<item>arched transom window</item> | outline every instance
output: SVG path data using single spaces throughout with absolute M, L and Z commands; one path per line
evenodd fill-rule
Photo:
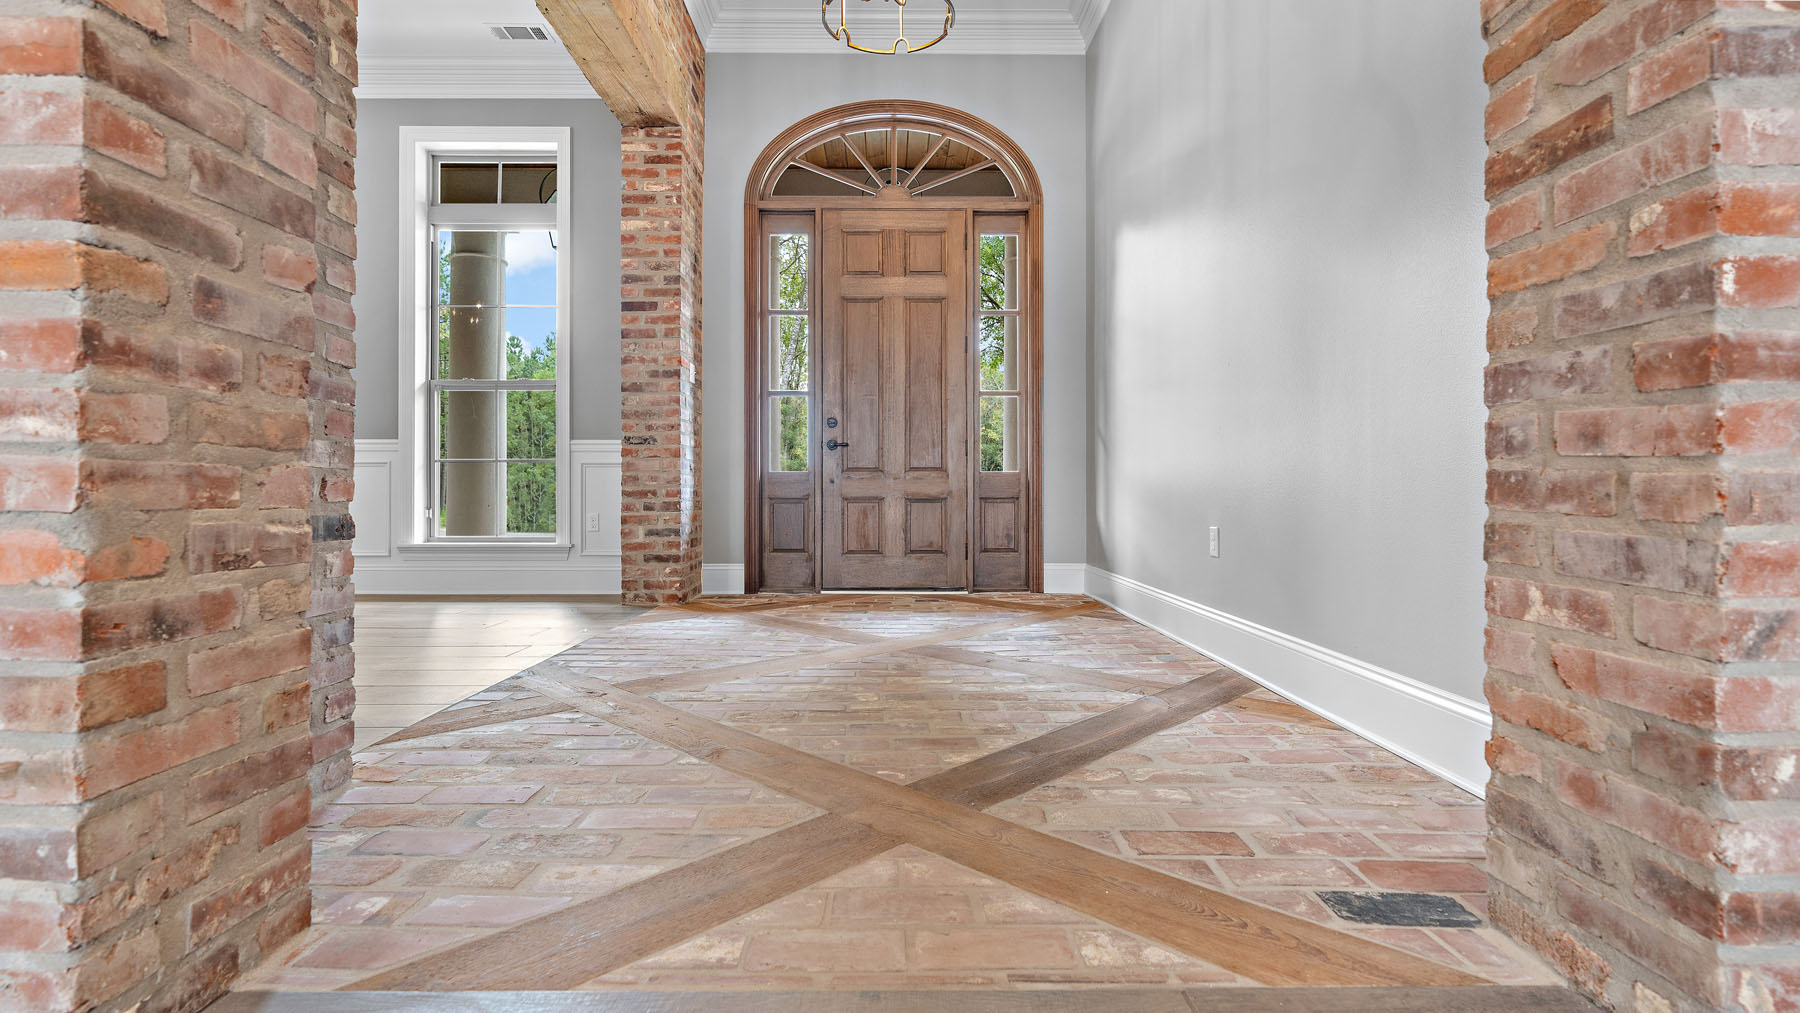
M 1029 199 L 1036 185 L 1004 146 L 955 125 L 924 118 L 889 114 L 838 122 L 792 139 L 768 165 L 758 197 L 889 198 L 998 198 Z

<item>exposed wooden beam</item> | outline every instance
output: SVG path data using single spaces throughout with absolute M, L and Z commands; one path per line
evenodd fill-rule
M 685 9 L 658 10 L 667 5 L 682 9 L 681 0 L 535 0 L 538 7 L 602 99 L 624 126 L 641 127 L 686 125 L 691 91 L 683 73 L 680 49 L 657 31 L 658 19 L 686 19 Z

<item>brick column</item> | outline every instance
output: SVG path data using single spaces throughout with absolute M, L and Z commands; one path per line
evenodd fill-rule
M 622 456 L 622 586 L 626 603 L 652 605 L 685 601 L 701 593 L 701 250 L 704 78 L 704 51 L 683 4 L 672 0 L 653 5 L 656 32 L 670 52 L 681 53 L 687 88 L 687 122 L 679 126 L 622 127 Z
M 353 185 L 348 173 L 355 20 L 349 0 L 0 0 L 0 341 L 0 1009 L 197 1010 L 309 922 L 309 775 L 322 759 L 328 784 L 348 742 L 347 701 L 324 694 L 349 673 L 348 529 Z
M 1800 4 L 1785 0 L 1483 0 L 1488 53 L 1490 316 L 1487 693 L 1495 716 L 1489 808 L 1493 919 L 1589 993 L 1622 1010 L 1760 1010 L 1800 1008 L 1800 707 L 1800 286 Z

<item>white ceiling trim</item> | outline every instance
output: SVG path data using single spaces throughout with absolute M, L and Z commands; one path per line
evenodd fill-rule
M 1084 55 L 1090 37 L 1067 10 L 1043 9 L 1024 11 L 992 10 L 959 10 L 949 41 L 932 53 L 975 55 Z M 690 0 L 690 10 L 709 6 L 710 30 L 701 34 L 708 52 L 744 53 L 839 54 L 848 52 L 844 44 L 829 37 L 816 11 L 751 9 L 719 7 L 719 0 Z M 1091 7 L 1099 0 L 1077 0 Z M 702 18 L 695 14 L 697 29 Z
M 1085 45 L 1091 45 L 1109 8 L 1111 0 L 1071 0 L 1071 14 L 1080 29 Z
M 686 0 L 686 5 L 703 45 L 710 36 L 721 14 L 721 0 Z
M 405 57 L 370 54 L 361 57 L 356 95 L 365 99 L 434 98 L 597 98 L 592 87 L 572 61 L 560 52 L 527 59 Z M 1047 6 L 1029 10 L 960 10 L 950 39 L 933 55 L 1080 55 L 1087 51 L 1112 0 L 1071 0 L 1067 11 L 1050 5 L 1051 0 L 1038 0 Z M 726 0 L 686 0 L 695 25 L 709 52 L 736 53 L 842 54 L 848 50 L 826 33 L 817 14 L 807 9 L 772 10 L 737 6 Z
M 530 60 L 391 58 L 372 56 L 361 59 L 356 94 L 360 99 L 438 98 L 598 98 L 592 86 L 574 64 L 541 58 Z

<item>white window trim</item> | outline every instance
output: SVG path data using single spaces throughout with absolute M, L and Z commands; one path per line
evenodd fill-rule
M 395 481 L 398 550 L 502 550 L 516 552 L 567 554 L 573 544 L 569 383 L 574 330 L 570 327 L 571 250 L 575 242 L 571 227 L 572 181 L 569 127 L 486 127 L 404 126 L 399 128 L 399 228 L 400 301 L 398 347 L 400 473 Z M 421 256 L 432 226 L 430 212 L 433 192 L 431 171 L 434 155 L 555 156 L 559 186 L 555 210 L 557 233 L 557 443 L 556 462 L 557 530 L 553 539 L 430 540 L 425 510 L 429 501 L 429 389 L 432 343 L 422 339 L 434 332 L 430 320 L 434 301 L 435 270 Z M 479 227 L 488 209 L 469 208 L 466 225 Z

